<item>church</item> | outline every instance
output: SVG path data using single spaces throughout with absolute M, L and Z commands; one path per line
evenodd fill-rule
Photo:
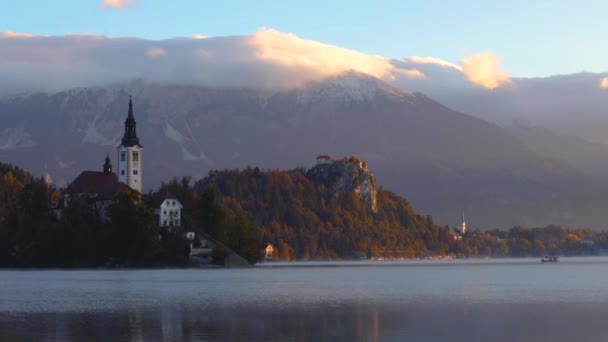
M 452 236 L 454 240 L 461 240 L 466 233 L 466 222 L 465 217 L 463 212 L 461 218 L 461 223 L 460 227 L 451 227 L 449 231 L 450 235 Z
M 118 151 L 118 177 L 113 171 L 109 155 L 107 156 L 103 165 L 103 171 L 82 171 L 78 177 L 68 186 L 78 193 L 85 193 L 93 195 L 98 195 L 109 188 L 120 188 L 120 184 L 127 186 L 141 194 L 143 189 L 142 166 L 143 146 L 140 145 L 136 130 L 136 123 L 133 112 L 133 106 L 132 99 L 129 99 L 129 108 L 127 118 L 124 125 L 124 134 L 121 144 L 117 147 Z
M 77 194 L 86 194 L 90 199 L 102 220 L 107 220 L 107 208 L 113 201 L 117 195 L 129 189 L 136 190 L 140 197 L 143 192 L 143 148 L 137 135 L 132 99 L 130 97 L 127 117 L 124 124 L 124 134 L 120 144 L 117 148 L 118 152 L 118 175 L 114 173 L 109 155 L 107 155 L 101 171 L 83 171 L 67 188 Z M 174 226 L 180 225 L 181 203 L 175 198 L 163 198 L 173 204 L 171 221 L 161 214 L 167 209 L 160 206 L 167 203 L 163 201 L 156 209 L 154 201 L 149 202 L 150 208 L 157 215 L 161 213 L 158 222 L 161 226 L 169 225 Z M 63 203 L 66 207 L 69 202 L 69 196 L 65 195 Z

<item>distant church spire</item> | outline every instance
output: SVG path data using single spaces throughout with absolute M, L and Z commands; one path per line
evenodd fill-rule
M 105 175 L 111 175 L 112 173 L 112 165 L 110 161 L 109 155 L 106 156 L 105 162 L 103 166 L 103 171 Z
M 139 140 L 136 133 L 136 122 L 134 118 L 133 110 L 133 106 L 131 96 L 129 102 L 129 107 L 128 116 L 125 122 L 125 130 L 124 135 L 122 139 L 122 146 L 128 147 L 138 145 L 139 147 Z
M 464 212 L 463 211 L 461 218 L 461 234 L 463 234 L 463 236 L 466 232 L 466 224 Z

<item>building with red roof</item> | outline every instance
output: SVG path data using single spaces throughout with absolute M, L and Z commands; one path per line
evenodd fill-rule
M 110 162 L 109 156 L 107 156 L 103 167 L 103 171 L 82 171 L 78 177 L 67 187 L 77 193 L 98 193 L 103 188 L 105 188 L 115 184 L 118 182 L 118 178 L 116 174 L 112 172 L 112 166 Z
M 68 187 L 68 193 L 80 195 L 86 195 L 95 207 L 98 213 L 99 217 L 103 220 L 107 219 L 107 207 L 116 197 L 119 193 L 129 190 L 129 186 L 124 183 L 118 181 L 118 176 L 112 172 L 112 165 L 108 155 L 103 166 L 103 171 L 82 171 L 79 175 Z M 65 193 L 64 200 L 64 206 L 69 206 L 69 195 Z

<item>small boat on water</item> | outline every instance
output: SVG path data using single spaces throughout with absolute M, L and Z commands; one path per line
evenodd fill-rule
M 541 262 L 558 262 L 558 257 L 556 256 L 544 256 L 541 260 Z

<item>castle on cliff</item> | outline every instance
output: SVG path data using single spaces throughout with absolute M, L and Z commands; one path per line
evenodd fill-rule
M 316 159 L 316 163 L 317 165 L 326 164 L 331 164 L 335 163 L 340 164 L 353 164 L 358 165 L 361 169 L 365 171 L 369 171 L 368 169 L 368 165 L 366 162 L 362 161 L 355 157 L 354 156 L 349 158 L 335 159 L 327 155 L 318 155 Z
M 332 192 L 341 191 L 354 192 L 366 203 L 369 205 L 372 211 L 376 212 L 377 208 L 377 184 L 375 178 L 368 168 L 368 164 L 353 156 L 349 158 L 335 159 L 327 155 L 319 155 L 316 159 L 316 165 L 307 171 L 307 176 L 312 179 L 316 180 L 323 184 Z

